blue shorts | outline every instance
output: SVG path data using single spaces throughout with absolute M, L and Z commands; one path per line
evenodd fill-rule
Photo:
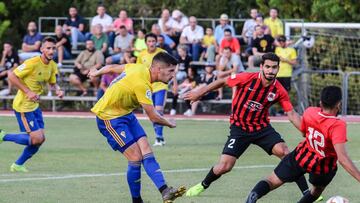
M 15 113 L 18 123 L 19 127 L 21 132 L 27 132 L 27 133 L 38 130 L 39 129 L 44 129 L 44 122 L 42 112 L 40 108 L 38 108 L 34 111 L 30 112 L 19 112 L 15 111 Z
M 152 94 L 152 99 L 154 107 L 155 106 L 164 106 L 166 101 L 166 98 L 167 90 L 160 90 Z
M 98 129 L 107 140 L 112 149 L 116 151 L 117 150 L 123 153 L 127 148 L 137 141 L 142 137 L 147 136 L 134 114 L 132 113 L 114 119 L 108 120 L 103 120 L 97 117 L 97 121 Z

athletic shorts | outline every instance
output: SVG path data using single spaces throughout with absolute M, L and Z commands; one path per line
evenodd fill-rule
M 153 105 L 156 106 L 164 106 L 166 101 L 167 90 L 160 90 L 158 91 L 153 93 L 152 96 Z
M 131 113 L 114 119 L 108 120 L 103 120 L 97 117 L 97 124 L 98 128 L 102 135 L 106 138 L 108 143 L 114 151 L 119 151 L 123 153 L 127 148 L 137 141 L 142 137 L 147 136 L 134 114 Z
M 29 133 L 35 131 L 39 129 L 44 129 L 44 122 L 42 112 L 40 108 L 37 108 L 36 110 L 29 112 L 19 112 L 15 111 L 15 113 L 18 123 L 19 127 L 21 132 L 25 132 Z
M 275 131 L 275 130 L 270 124 L 266 127 L 259 131 L 250 133 L 243 131 L 241 128 L 231 124 L 230 131 L 230 135 L 224 147 L 222 154 L 226 154 L 238 158 L 246 151 L 250 144 L 254 144 L 260 147 L 270 155 L 272 155 L 272 150 L 275 144 L 285 142 L 281 137 L 279 133 Z
M 299 165 L 295 159 L 295 151 L 292 151 L 292 152 L 285 156 L 274 170 L 275 174 L 284 182 L 293 182 L 297 180 L 303 175 L 308 172 L 300 166 Z M 321 174 L 309 173 L 309 182 L 313 185 L 319 187 L 325 187 L 331 182 L 333 178 L 336 174 L 336 170 L 330 172 L 326 174 Z

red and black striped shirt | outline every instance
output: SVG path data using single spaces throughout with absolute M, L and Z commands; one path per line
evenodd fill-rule
M 338 118 L 334 116 L 323 113 L 320 108 L 316 107 L 309 107 L 304 113 L 302 118 L 301 131 L 305 134 L 306 139 L 297 146 L 295 150 L 295 159 L 302 168 L 309 172 L 317 174 L 324 174 L 328 173 L 337 169 L 337 155 L 334 148 L 334 145 L 340 143 L 344 143 L 347 141 L 346 132 L 346 123 Z
M 276 80 L 268 86 L 264 86 L 262 83 L 261 75 L 258 71 L 257 73 L 244 73 L 234 74 L 228 78 L 227 83 L 229 87 L 237 87 L 232 103 L 232 113 L 230 117 L 230 124 L 240 127 L 247 132 L 253 132 L 258 131 L 269 125 L 270 120 L 268 115 L 269 107 L 275 103 L 279 102 L 285 112 L 291 111 L 293 107 L 288 96 L 287 92 L 280 83 Z

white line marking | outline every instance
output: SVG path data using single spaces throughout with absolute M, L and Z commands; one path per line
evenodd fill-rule
M 127 173 L 123 172 L 121 173 L 111 173 L 89 174 L 74 174 L 60 175 L 52 174 L 54 175 L 48 174 L 31 174 L 34 176 L 46 176 L 44 177 L 32 177 L 22 178 L 4 179 L 0 179 L 0 183 L 19 182 L 31 181 L 52 180 L 76 179 L 81 178 L 105 177 L 114 176 L 123 176 Z M 163 170 L 164 173 L 181 173 L 200 172 L 204 172 L 209 170 L 209 168 L 189 168 L 187 169 L 181 169 Z M 232 169 L 250 169 L 269 168 L 273 168 L 277 165 L 249 165 L 247 166 L 236 166 Z M 355 163 L 360 163 L 360 160 L 355 160 L 357 161 L 352 161 Z M 4 174 L 1 176 L 10 176 L 10 174 Z M 21 174 L 24 175 L 26 174 Z

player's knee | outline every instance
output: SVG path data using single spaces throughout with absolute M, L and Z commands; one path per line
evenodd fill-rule
M 108 58 L 107 57 L 105 61 L 106 63 L 107 64 L 111 64 L 112 63 L 112 59 L 113 58 L 109 57 Z
M 38 135 L 40 136 L 32 137 L 31 140 L 31 144 L 34 145 L 40 145 L 45 142 L 45 136 L 43 135 Z
M 233 164 L 226 162 L 222 162 L 218 164 L 218 171 L 220 174 L 224 174 L 231 171 L 233 167 Z

